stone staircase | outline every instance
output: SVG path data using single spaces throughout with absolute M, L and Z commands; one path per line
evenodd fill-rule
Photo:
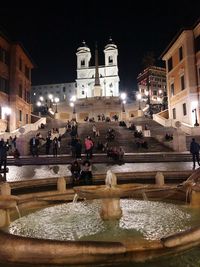
M 85 123 L 80 123 L 78 126 L 78 136 L 81 141 L 83 146 L 82 153 L 84 153 L 84 142 L 85 138 L 89 135 L 93 139 L 94 143 L 94 148 L 93 153 L 104 153 L 104 152 L 97 150 L 97 145 L 98 141 L 103 143 L 103 144 L 107 142 L 106 138 L 106 134 L 109 128 L 114 130 L 115 135 L 115 139 L 108 143 L 109 147 L 117 147 L 121 146 L 124 149 L 125 153 L 136 153 L 140 152 L 144 153 L 151 152 L 167 152 L 172 151 L 166 147 L 162 144 L 157 141 L 152 137 L 147 137 L 143 138 L 148 142 L 149 148 L 147 149 L 141 148 L 137 149 L 134 136 L 134 132 L 130 130 L 125 127 L 120 127 L 118 122 L 95 122 L 96 127 L 100 133 L 100 137 L 93 137 L 92 127 L 94 123 L 88 122 Z M 70 145 L 71 139 L 70 133 L 65 133 L 62 137 L 61 143 L 61 147 L 59 150 L 59 155 L 67 154 L 71 154 L 71 149 Z M 45 154 L 45 145 L 39 149 L 39 154 Z M 138 125 L 143 125 L 147 124 L 146 120 L 143 124 L 138 120 Z M 48 126 L 48 129 L 56 125 L 51 122 L 51 126 Z M 47 129 L 40 131 L 43 136 Z M 152 128 L 156 126 L 152 125 L 149 127 Z M 50 154 L 53 152 L 50 150 Z

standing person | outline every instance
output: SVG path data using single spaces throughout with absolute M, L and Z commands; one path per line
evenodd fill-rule
M 97 129 L 96 128 L 95 123 L 92 128 L 93 134 L 94 139 L 95 138 Z
M 2 166 L 4 167 L 4 171 L 6 171 L 7 163 L 7 148 L 5 143 L 3 139 L 1 139 L 0 144 L 0 170 L 2 170 Z
M 57 157 L 58 151 L 58 139 L 56 136 L 53 140 L 53 156 L 56 157 Z
M 87 159 L 91 159 L 92 158 L 92 154 L 93 146 L 94 145 L 93 141 L 92 141 L 90 136 L 88 136 L 85 140 L 85 151 Z
M 75 146 L 75 151 L 76 157 L 77 159 L 81 159 L 82 148 L 82 144 L 80 139 L 77 139 L 77 142 Z
M 195 164 L 197 160 L 198 165 L 200 166 L 199 156 L 200 146 L 195 140 L 195 138 L 192 138 L 192 141 L 190 145 L 190 152 L 192 155 L 193 165 L 193 169 L 195 169 Z
M 80 184 L 79 183 L 80 176 L 81 170 L 81 169 L 80 165 L 77 160 L 75 161 L 71 164 L 72 183 L 72 186 Z
M 30 151 L 33 157 L 36 156 L 38 156 L 38 150 L 39 142 L 38 138 L 36 138 L 35 136 L 31 138 L 30 141 Z
M 89 160 L 85 160 L 82 165 L 81 172 L 81 177 L 80 177 L 83 181 L 85 185 L 92 185 L 92 168 L 91 164 Z
M 46 138 L 46 154 L 49 155 L 50 147 L 51 147 L 51 143 L 52 141 L 50 136 L 48 135 Z

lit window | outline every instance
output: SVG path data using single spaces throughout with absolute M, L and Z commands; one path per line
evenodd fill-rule
M 187 114 L 186 103 L 184 103 L 183 106 L 183 115 L 186 116 Z

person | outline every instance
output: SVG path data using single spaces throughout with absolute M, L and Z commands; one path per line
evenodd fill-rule
M 56 136 L 53 140 L 53 156 L 56 157 L 57 157 L 58 151 L 58 139 Z
M 77 185 L 79 184 L 81 169 L 80 165 L 76 159 L 71 165 L 72 182 L 72 186 Z
M 192 155 L 193 165 L 193 169 L 195 169 L 196 162 L 196 160 L 199 166 L 200 166 L 199 156 L 200 146 L 195 140 L 195 138 L 192 138 L 192 140 L 190 144 L 190 152 Z
M 20 155 L 20 153 L 18 149 L 16 147 L 13 153 L 13 157 L 16 159 L 19 159 Z
M 6 171 L 7 165 L 7 148 L 5 143 L 3 139 L 1 139 L 0 144 L 0 170 L 2 170 L 2 166 L 4 167 L 4 171 Z
M 91 164 L 89 160 L 85 160 L 82 165 L 81 174 L 80 179 L 83 180 L 84 184 L 87 185 L 91 185 L 92 183 L 92 168 Z
M 38 149 L 39 143 L 39 139 L 34 136 L 34 137 L 31 138 L 29 143 L 30 145 L 30 151 L 33 157 L 36 156 L 38 156 Z

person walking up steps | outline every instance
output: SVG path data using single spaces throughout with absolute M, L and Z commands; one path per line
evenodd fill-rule
M 192 138 L 192 141 L 190 145 L 190 152 L 192 155 L 193 165 L 193 169 L 195 169 L 196 162 L 196 160 L 199 166 L 200 166 L 199 156 L 200 146 L 195 140 L 195 138 Z

